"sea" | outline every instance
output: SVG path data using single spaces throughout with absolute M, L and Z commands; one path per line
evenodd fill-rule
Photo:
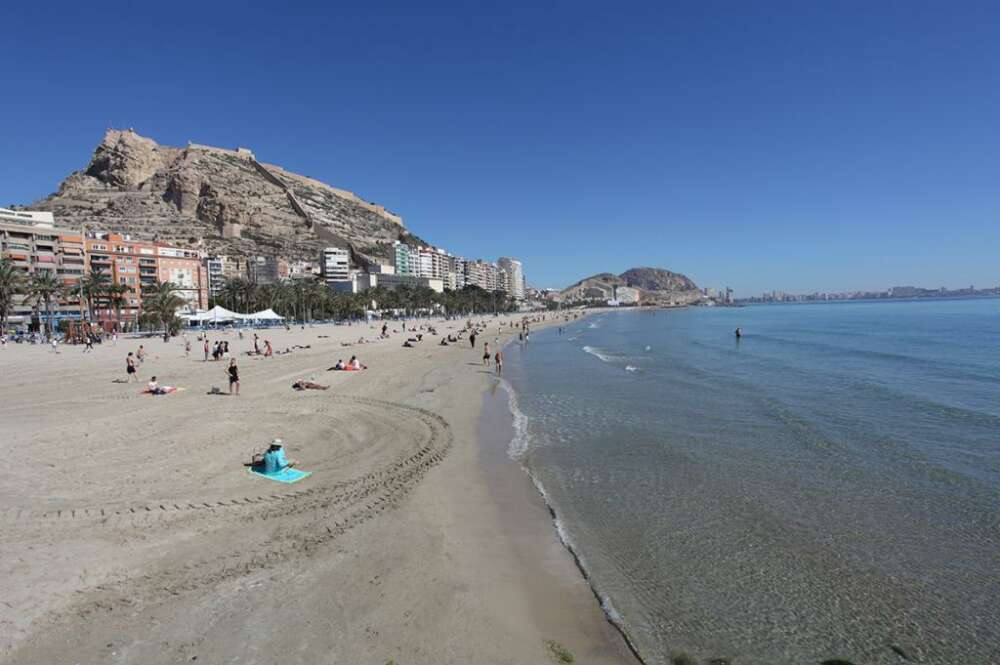
M 600 314 L 537 332 L 506 350 L 505 374 L 516 431 L 508 453 L 528 471 L 552 508 L 562 541 L 572 550 L 608 615 L 647 664 L 671 663 L 685 655 L 699 662 L 816 664 L 838 660 L 856 665 L 922 663 L 1000 664 L 1000 299 L 861 302 L 628 311 Z

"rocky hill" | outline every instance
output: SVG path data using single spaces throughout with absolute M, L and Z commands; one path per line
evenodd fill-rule
M 595 299 L 605 300 L 613 297 L 615 287 L 626 286 L 639 289 L 642 304 L 687 304 L 700 300 L 702 295 L 696 284 L 685 275 L 658 268 L 641 267 L 630 269 L 619 275 L 608 273 L 601 273 L 584 279 L 563 290 L 560 294 L 563 300 L 571 301 Z
M 349 192 L 259 161 L 249 149 L 231 150 L 191 144 L 184 148 L 163 146 L 130 130 L 109 130 L 97 147 L 87 167 L 66 177 L 57 192 L 30 207 L 55 213 L 57 225 L 78 229 L 85 222 L 88 230 L 115 231 L 236 256 L 272 256 L 315 260 L 319 249 L 330 244 L 349 246 L 362 257 L 389 256 L 391 243 L 398 239 L 420 242 L 407 232 L 400 217 Z

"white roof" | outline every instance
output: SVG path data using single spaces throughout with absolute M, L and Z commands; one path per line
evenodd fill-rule
M 246 320 L 261 321 L 279 321 L 285 318 L 276 313 L 270 308 L 251 314 L 244 314 L 231 311 L 223 307 L 217 305 L 211 309 L 206 311 L 200 311 L 193 314 L 181 315 L 194 323 L 207 322 L 246 321 Z
M 184 316 L 193 322 L 213 322 L 242 320 L 248 318 L 247 315 L 236 313 L 218 305 L 211 309 Z
M 248 315 L 244 317 L 255 320 L 284 320 L 284 318 L 276 313 L 270 307 L 268 309 Z

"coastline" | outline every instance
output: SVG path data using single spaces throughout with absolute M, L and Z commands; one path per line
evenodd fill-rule
M 182 357 L 180 344 L 128 339 L 85 356 L 69 346 L 57 357 L 40 348 L 7 349 L 1 394 L 3 418 L 15 425 L 3 452 L 23 458 L 27 472 L 0 489 L 7 508 L 0 515 L 12 538 L 2 546 L 5 605 L 0 613 L 7 637 L 0 646 L 1 662 L 173 662 L 184 661 L 319 662 L 545 662 L 555 642 L 587 663 L 637 662 L 601 611 L 552 527 L 548 509 L 527 478 L 505 455 L 509 436 L 498 453 L 480 430 L 490 388 L 466 343 L 439 348 L 431 337 L 416 349 L 400 349 L 401 335 L 382 343 L 343 348 L 338 344 L 375 331 L 366 325 L 265 332 L 278 349 L 297 344 L 312 347 L 269 360 L 240 357 L 244 385 L 241 397 L 205 398 L 204 390 L 222 374 L 221 364 Z M 234 470 L 234 457 L 278 434 L 313 477 L 285 488 Z M 188 391 L 164 397 L 138 396 L 137 386 L 110 383 L 125 352 L 140 342 L 153 352 L 140 377 L 156 372 L 162 384 L 187 386 Z M 322 371 L 338 356 L 357 352 L 372 369 L 354 376 Z M 287 386 L 301 376 L 332 384 L 330 390 L 296 393 Z M 250 342 L 223 334 L 239 352 Z
M 501 467 L 513 467 L 521 473 L 514 472 L 520 479 L 507 478 L 506 482 L 512 485 L 523 485 L 517 489 L 519 496 L 526 496 L 537 511 L 544 511 L 548 519 L 549 532 L 555 535 L 558 543 L 579 577 L 584 581 L 593 601 L 600 610 L 606 624 L 602 640 L 617 647 L 619 657 L 630 663 L 644 664 L 642 657 L 627 631 L 626 627 L 607 596 L 603 595 L 592 577 L 580 552 L 562 525 L 558 512 L 537 476 L 518 457 L 526 450 L 519 447 L 516 439 L 520 434 L 517 420 L 526 417 L 517 410 L 515 388 L 506 380 L 500 387 L 492 391 L 487 399 L 482 420 L 484 427 L 497 427 L 498 422 L 505 422 L 509 427 L 502 436 L 492 435 L 496 440 L 490 445 L 491 434 L 484 434 L 481 440 L 484 457 L 491 458 L 484 463 Z M 536 537 L 534 544 L 551 547 L 547 537 Z M 507 446 L 499 445 L 504 441 L 510 442 Z M 559 566 L 564 567 L 565 563 L 560 561 Z

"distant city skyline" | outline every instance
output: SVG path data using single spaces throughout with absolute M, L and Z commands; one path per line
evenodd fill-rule
M 352 191 L 401 214 L 416 236 L 471 257 L 517 256 L 535 287 L 563 287 L 591 274 L 651 265 L 686 274 L 702 287 L 732 287 L 740 298 L 775 289 L 806 292 L 885 289 L 898 284 L 956 287 L 1000 282 L 994 248 L 1000 246 L 1000 85 L 999 4 L 948 5 L 905 3 L 638 4 L 626 11 L 603 5 L 414 6 L 272 7 L 221 3 L 190 5 L 199 18 L 178 30 L 155 6 L 137 5 L 124 12 L 100 12 L 79 3 L 57 2 L 8 10 L 0 60 L 7 92 L 0 125 L 0 205 L 30 203 L 54 191 L 63 177 L 84 166 L 107 126 L 130 127 L 167 145 L 249 146 L 264 160 Z M 115 48 L 94 48 L 94 35 L 115 35 Z M 87 66 L 72 66 L 83 52 Z

